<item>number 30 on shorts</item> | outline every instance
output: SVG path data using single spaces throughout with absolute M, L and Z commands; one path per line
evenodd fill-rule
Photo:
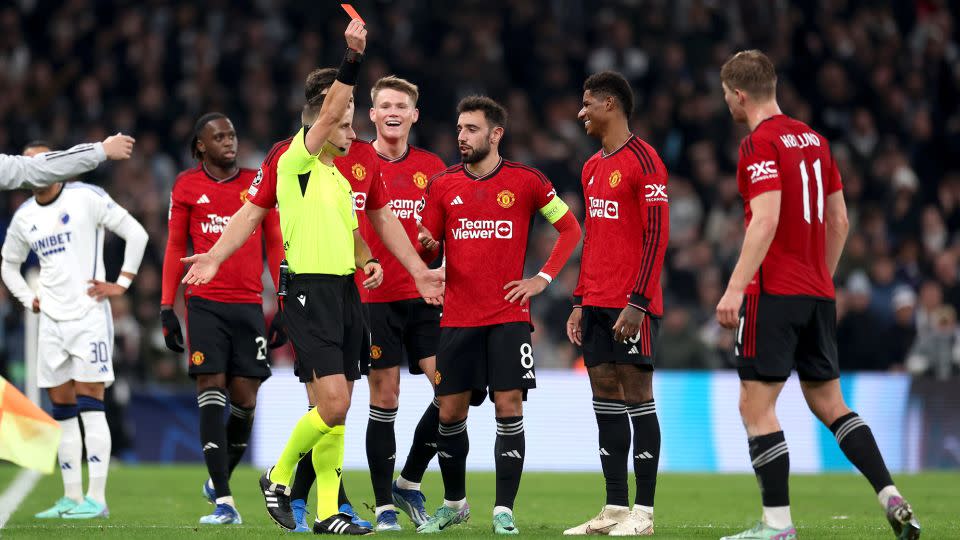
M 106 343 L 102 341 L 97 342 L 90 342 L 91 357 L 90 364 L 105 363 L 108 361 L 108 356 Z
M 523 343 L 520 347 L 520 352 L 521 356 L 520 360 L 521 366 L 525 369 L 532 369 L 534 365 L 533 351 L 531 343 Z

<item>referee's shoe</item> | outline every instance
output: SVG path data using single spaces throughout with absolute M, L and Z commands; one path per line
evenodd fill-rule
M 261 475 L 259 482 L 260 488 L 265 500 L 266 508 L 272 520 L 280 527 L 286 530 L 291 531 L 296 528 L 296 524 L 290 504 L 290 488 L 283 485 L 271 482 L 270 477 L 272 467 Z
M 313 533 L 318 534 L 360 535 L 370 535 L 374 534 L 372 529 L 354 524 L 351 520 L 351 516 L 344 513 L 336 513 L 322 521 L 315 521 L 313 527 Z

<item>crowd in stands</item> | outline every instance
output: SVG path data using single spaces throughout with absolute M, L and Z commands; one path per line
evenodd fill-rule
M 848 370 L 903 370 L 945 378 L 960 372 L 960 110 L 960 50 L 957 38 L 957 4 L 944 0 L 841 1 L 583 0 L 505 1 L 380 0 L 354 3 L 370 27 L 370 44 L 358 92 L 355 124 L 362 139 L 375 135 L 366 113 L 370 100 L 366 88 L 380 76 L 393 73 L 420 84 L 420 117 L 412 141 L 440 155 L 448 163 L 456 163 L 455 104 L 462 96 L 483 92 L 505 103 L 510 115 L 502 154 L 542 169 L 578 215 L 584 215 L 579 168 L 599 147 L 577 120 L 583 79 L 592 72 L 611 68 L 626 74 L 638 98 L 631 129 L 655 147 L 670 171 L 670 245 L 663 278 L 666 310 L 657 368 L 731 368 L 734 335 L 716 324 L 714 311 L 740 249 L 744 216 L 735 174 L 739 142 L 747 131 L 731 121 L 720 91 L 719 68 L 730 54 L 744 48 L 761 48 L 775 60 L 780 78 L 778 92 L 781 108 L 829 138 L 841 169 L 852 226 L 847 248 L 836 275 L 841 367 Z M 161 269 L 170 189 L 178 171 L 196 165 L 187 148 L 195 118 L 212 109 L 228 114 L 239 131 L 241 166 L 256 168 L 273 142 L 297 129 L 306 73 L 318 66 L 336 66 L 342 56 L 345 16 L 334 3 L 257 0 L 211 0 L 204 2 L 15 0 L 0 8 L 0 150 L 15 154 L 31 139 L 45 139 L 60 148 L 122 130 L 138 138 L 133 159 L 100 168 L 85 179 L 103 186 L 147 227 L 151 239 L 142 269 L 128 295 L 113 302 L 117 333 L 116 371 L 134 380 L 184 382 L 186 362 L 164 349 L 158 318 Z M 579 268 L 577 257 L 534 304 L 535 346 L 540 367 L 569 367 L 578 363 L 576 350 L 565 340 L 564 326 Z M 9 371 L 22 357 L 22 309 L 0 290 L 0 346 Z M 548 254 L 555 232 L 541 220 L 529 248 L 528 275 L 534 274 Z M 0 193 L 1 229 L 29 192 Z M 123 248 L 116 237 L 107 246 L 108 271 L 117 272 Z M 267 307 L 274 309 L 268 278 Z

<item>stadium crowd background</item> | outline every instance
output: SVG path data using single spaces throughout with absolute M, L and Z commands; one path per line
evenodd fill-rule
M 837 276 L 841 367 L 850 370 L 909 370 L 942 378 L 960 372 L 960 276 L 960 52 L 956 38 L 957 6 L 945 0 L 767 2 L 762 0 L 482 1 L 401 0 L 354 3 L 373 30 L 357 96 L 356 130 L 365 139 L 375 135 L 367 116 L 370 83 L 391 72 L 420 84 L 420 118 L 412 141 L 440 155 L 449 164 L 459 161 L 454 130 L 456 100 L 471 93 L 486 93 L 506 103 L 510 115 L 503 155 L 540 168 L 581 218 L 584 210 L 579 184 L 581 163 L 599 148 L 578 123 L 582 82 L 588 74 L 605 68 L 623 72 L 634 86 L 638 105 L 631 128 L 655 147 L 670 170 L 671 239 L 664 275 L 666 315 L 657 368 L 708 369 L 732 366 L 733 334 L 718 327 L 713 314 L 742 243 L 742 208 L 735 177 L 738 144 L 745 131 L 731 122 L 719 86 L 719 67 L 731 53 L 746 46 L 764 49 L 778 65 L 781 108 L 829 137 L 841 168 L 853 227 Z M 132 292 L 114 301 L 117 375 L 128 381 L 186 383 L 185 361 L 164 349 L 158 318 L 160 281 L 169 194 L 178 171 L 195 165 L 187 147 L 195 118 L 214 109 L 230 115 L 239 131 L 241 166 L 256 168 L 271 144 L 297 129 L 305 75 L 316 66 L 336 66 L 342 54 L 343 16 L 335 2 L 215 1 L 197 3 L 21 0 L 0 8 L 0 150 L 17 154 L 27 141 L 42 138 L 61 148 L 121 130 L 138 138 L 133 159 L 98 169 L 87 180 L 102 185 L 143 223 L 152 238 Z M 579 265 L 575 259 L 534 304 L 536 354 L 540 367 L 570 367 L 578 361 L 563 333 Z M 22 309 L 0 289 L 1 373 L 15 374 L 23 352 Z M 539 221 L 531 244 L 527 275 L 535 272 L 552 246 L 553 228 Z M 3 229 L 28 192 L 0 193 L 0 225 Z M 108 276 L 115 275 L 123 255 L 119 238 L 107 242 Z M 265 278 L 267 310 L 273 312 L 270 281 Z

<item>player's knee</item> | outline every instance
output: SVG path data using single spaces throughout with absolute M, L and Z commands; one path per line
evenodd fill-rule
M 224 373 L 216 373 L 214 374 L 201 374 L 196 376 L 197 391 L 200 392 L 212 388 L 226 388 L 226 378 Z
M 818 400 L 814 400 L 809 402 L 810 409 L 817 418 L 828 427 L 837 419 L 849 413 L 850 410 L 842 399 Z
M 390 370 L 371 370 L 368 380 L 370 387 L 370 404 L 378 407 L 390 409 L 398 407 L 400 389 L 399 378 L 399 374 L 389 373 Z
M 499 418 L 505 417 L 522 416 L 522 393 L 518 391 L 495 393 L 495 416 Z

